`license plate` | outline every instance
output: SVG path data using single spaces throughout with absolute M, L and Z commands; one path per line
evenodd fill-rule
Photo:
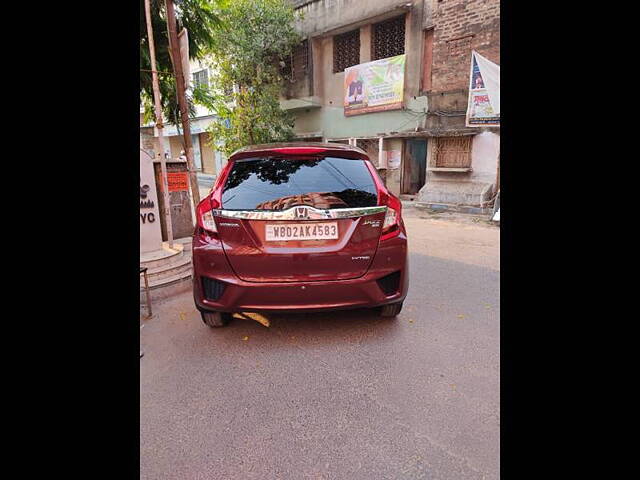
M 313 223 L 304 222 L 295 224 L 266 224 L 266 241 L 310 240 L 333 239 L 338 239 L 338 229 L 337 222 Z

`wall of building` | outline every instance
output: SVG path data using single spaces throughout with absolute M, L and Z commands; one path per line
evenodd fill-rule
M 180 157 L 181 153 L 184 149 L 183 142 L 184 140 L 182 136 L 170 136 L 168 138 L 170 150 L 170 156 L 172 159 L 176 159 Z
M 443 2 L 435 2 L 432 12 L 434 28 L 433 71 L 433 92 L 441 92 L 459 89 L 467 89 L 470 65 L 470 50 L 475 50 L 492 62 L 500 64 L 500 0 L 447 0 Z
M 153 127 L 143 127 L 145 128 L 140 128 L 141 148 L 142 149 L 148 152 L 152 155 L 154 155 L 154 131 Z
M 415 101 L 412 97 L 406 102 L 407 108 L 413 110 L 412 112 L 402 111 L 395 111 L 372 113 L 348 117 L 344 116 L 342 105 L 338 107 L 331 105 L 322 109 L 316 109 L 300 110 L 295 112 L 295 131 L 299 133 L 312 132 L 321 132 L 324 139 L 375 136 L 382 134 L 387 134 L 392 132 L 413 131 L 416 126 L 422 126 L 424 121 L 424 112 L 426 108 L 426 99 L 418 97 Z
M 495 181 L 499 150 L 499 129 L 470 129 L 465 126 L 471 50 L 475 50 L 488 59 L 499 64 L 499 0 L 417 0 L 406 2 L 379 0 L 291 0 L 304 16 L 298 26 L 304 37 L 310 40 L 313 63 L 312 86 L 313 98 L 309 106 L 295 109 L 295 129 L 298 133 L 321 132 L 324 139 L 367 138 L 405 132 L 423 131 L 426 137 L 449 136 L 473 132 L 471 156 L 472 170 L 466 173 L 427 172 L 427 182 L 434 184 L 434 198 L 460 199 L 461 204 L 482 198 Z M 360 63 L 371 61 L 372 24 L 405 13 L 405 53 L 407 57 L 405 73 L 405 109 L 345 117 L 342 105 L 344 92 L 344 72 L 333 73 L 333 39 L 335 35 L 358 29 L 360 33 Z M 387 170 L 386 182 L 391 191 L 400 195 L 402 166 L 396 170 Z M 431 58 L 431 89 L 423 92 L 423 58 Z M 384 142 L 384 150 L 400 150 L 404 156 L 404 139 L 387 137 Z M 433 50 L 431 55 L 425 55 L 424 44 L 425 29 L 433 29 Z M 428 149 L 433 148 L 433 141 L 428 141 Z
M 397 0 L 319 0 L 313 1 L 292 1 L 304 15 L 298 26 L 304 37 L 309 38 L 313 62 L 312 79 L 314 101 L 319 107 L 298 108 L 294 112 L 296 118 L 295 129 L 298 134 L 320 132 L 325 140 L 353 138 L 372 138 L 405 132 L 414 132 L 424 127 L 428 105 L 426 95 L 421 95 L 422 45 L 425 1 L 401 2 Z M 372 24 L 403 15 L 405 19 L 405 40 L 404 51 L 406 56 L 404 100 L 404 109 L 356 115 L 345 117 L 343 108 L 344 88 L 344 72 L 333 73 L 334 36 L 357 29 L 360 36 L 360 64 L 372 61 Z M 400 195 L 402 164 L 399 168 L 381 172 L 389 189 L 396 195 Z M 386 138 L 383 144 L 384 151 L 397 150 L 404 154 L 404 142 L 402 138 Z M 377 158 L 377 150 L 372 157 Z
M 420 192 L 417 200 L 428 203 L 444 203 L 477 206 L 488 200 L 495 188 L 499 154 L 499 128 L 466 128 L 465 123 L 465 113 L 467 108 L 469 75 L 472 49 L 476 51 L 494 63 L 500 64 L 500 0 L 439 0 L 425 2 L 424 28 L 433 28 L 433 44 L 431 78 L 432 88 L 427 94 L 429 107 L 425 128 L 437 136 L 449 136 L 473 131 L 479 133 L 473 137 L 471 148 L 471 171 L 463 173 L 428 172 L 427 182 Z
M 422 1 L 413 2 L 413 8 L 406 8 L 406 3 L 382 0 L 374 2 L 359 0 L 344 0 L 338 1 L 323 0 L 311 2 L 292 2 L 303 6 L 299 10 L 304 13 L 304 19 L 299 22 L 299 28 L 304 37 L 310 38 L 313 63 L 312 81 L 314 98 L 318 100 L 321 108 L 299 108 L 294 113 L 296 118 L 295 129 L 297 133 L 322 132 L 324 139 L 356 137 L 368 137 L 392 132 L 409 131 L 424 125 L 424 114 L 427 108 L 427 97 L 419 95 L 422 46 Z M 371 24 L 406 13 L 405 40 L 406 67 L 405 72 L 405 110 L 400 110 L 365 114 L 345 117 L 343 107 L 344 85 L 344 72 L 333 73 L 333 35 L 356 29 L 360 29 L 360 63 L 371 62 Z
M 429 2 L 428 13 L 425 17 L 425 23 L 433 27 L 432 82 L 432 88 L 428 95 L 428 103 L 432 112 L 457 112 L 458 116 L 446 116 L 431 114 L 427 117 L 426 128 L 436 130 L 462 129 L 465 125 L 464 113 L 467 107 L 469 75 L 472 49 L 494 63 L 500 64 L 500 0 L 448 0 L 443 2 Z
M 217 174 L 215 158 L 215 150 L 209 145 L 210 139 L 210 133 L 200 133 L 200 143 L 202 160 L 203 172 L 209 174 Z
M 483 132 L 473 137 L 472 145 L 472 171 L 468 179 L 474 181 L 491 183 L 495 183 L 498 163 L 498 158 L 500 150 L 500 135 L 492 132 Z
M 482 131 L 472 137 L 471 150 L 471 172 L 445 172 L 427 171 L 427 182 L 418 194 L 418 201 L 428 203 L 439 203 L 478 206 L 483 202 L 487 202 L 495 191 L 496 179 L 499 161 L 500 145 L 500 137 L 499 133 L 488 131 Z M 431 168 L 435 166 L 433 155 L 434 141 L 428 143 L 428 164 Z
M 402 167 L 395 169 L 388 169 L 386 173 L 386 185 L 391 192 L 396 196 L 400 196 L 401 177 Z M 383 151 L 392 151 L 394 150 L 403 152 L 403 148 L 404 140 L 400 138 L 392 138 L 388 139 L 385 139 L 383 145 Z
M 410 2 L 404 2 L 396 0 L 377 0 L 373 1 L 361 0 L 318 0 L 308 1 L 292 0 L 291 2 L 298 11 L 304 16 L 298 23 L 299 30 L 305 35 L 314 36 L 325 35 L 329 32 L 346 27 L 345 31 L 351 30 L 350 26 L 355 25 L 369 18 L 386 15 L 389 19 L 396 14 L 406 10 L 406 3 L 422 4 L 421 0 Z

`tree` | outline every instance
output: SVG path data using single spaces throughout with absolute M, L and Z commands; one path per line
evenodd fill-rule
M 225 6 L 226 0 L 175 0 L 175 4 L 179 23 L 178 30 L 182 27 L 187 28 L 189 41 L 189 55 L 191 59 L 200 58 L 213 46 L 216 30 L 222 27 L 218 11 Z M 167 119 L 176 125 L 180 124 L 180 114 L 176 94 L 176 85 L 173 76 L 172 67 L 169 50 L 169 43 L 165 13 L 165 0 L 151 0 L 152 23 L 155 43 L 157 69 L 160 73 L 159 78 L 163 112 Z M 140 97 L 145 109 L 145 120 L 153 118 L 153 95 L 151 70 L 144 1 L 140 0 Z M 210 106 L 211 101 L 205 88 L 196 88 L 193 92 L 192 98 L 188 98 L 190 114 L 194 115 L 194 102 Z
M 212 84 L 212 95 L 214 108 L 221 121 L 212 124 L 208 129 L 220 144 L 218 148 L 228 155 L 237 149 L 247 145 L 291 140 L 294 136 L 293 130 L 294 120 L 289 113 L 281 109 L 279 101 L 284 82 L 283 68 L 285 60 L 289 58 L 293 49 L 301 40 L 301 36 L 295 29 L 296 14 L 287 0 L 235 0 L 220 11 L 220 19 L 225 27 L 217 30 L 211 50 L 213 59 L 212 68 L 215 73 Z

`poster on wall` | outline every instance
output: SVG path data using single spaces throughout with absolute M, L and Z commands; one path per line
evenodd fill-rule
M 469 93 L 468 106 L 466 116 L 466 126 L 470 127 L 479 126 L 500 126 L 500 66 L 488 60 L 480 55 L 476 52 L 472 50 L 471 61 L 471 65 L 469 81 Z
M 387 159 L 388 169 L 393 170 L 397 169 L 400 167 L 401 161 L 401 152 L 402 151 L 398 150 L 387 151 Z
M 344 84 L 344 115 L 348 116 L 381 111 L 401 109 L 403 102 L 405 62 L 406 56 L 404 54 L 353 66 L 345 69 Z
M 169 192 L 184 191 L 188 191 L 188 174 L 185 172 L 167 172 L 167 178 L 168 188 Z

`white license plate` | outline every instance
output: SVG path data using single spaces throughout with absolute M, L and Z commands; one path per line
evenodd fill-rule
M 303 222 L 295 224 L 266 224 L 266 241 L 309 240 L 332 239 L 338 239 L 338 229 L 337 222 L 316 223 Z

